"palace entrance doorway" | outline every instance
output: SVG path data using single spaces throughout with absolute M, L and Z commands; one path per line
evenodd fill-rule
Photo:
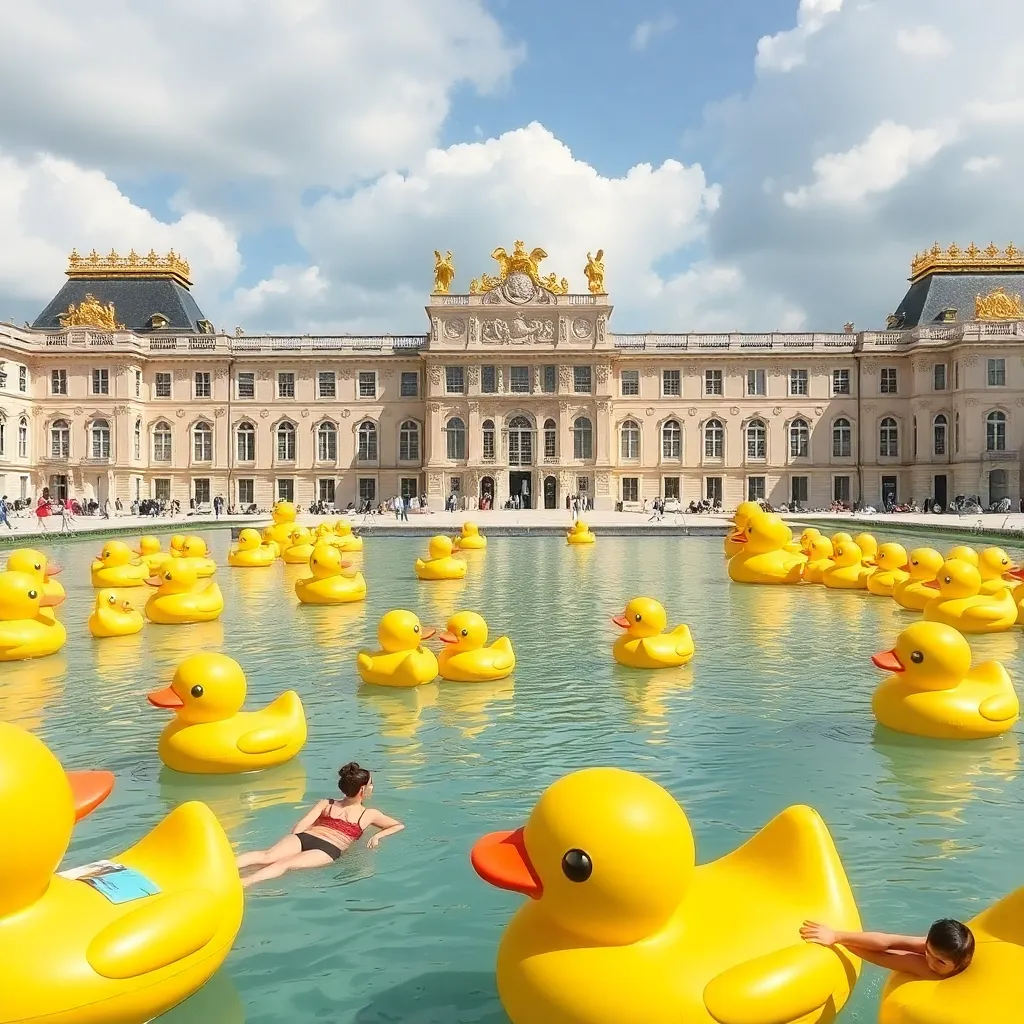
M 532 490 L 532 473 L 520 471 L 509 471 L 509 487 L 510 497 L 519 496 L 521 508 L 528 509 L 533 507 Z

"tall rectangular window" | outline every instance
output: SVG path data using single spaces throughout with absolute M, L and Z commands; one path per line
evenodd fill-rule
M 763 476 L 747 477 L 747 501 L 754 501 L 764 500 L 766 495 L 766 478 Z
M 317 392 L 318 398 L 324 399 L 325 398 L 333 399 L 337 397 L 336 384 L 336 376 L 334 371 L 320 371 L 317 375 Z
M 556 365 L 543 365 L 542 372 L 542 391 L 545 393 L 555 393 L 556 389 L 557 375 L 557 370 Z
M 109 395 L 109 371 L 106 369 L 100 369 L 94 368 L 91 375 L 92 387 L 92 394 L 97 395 Z
M 335 500 L 336 482 L 333 478 L 322 478 L 318 480 L 318 497 L 320 501 L 333 505 Z
M 880 371 L 880 393 L 885 394 L 894 395 L 898 393 L 898 372 L 896 368 L 882 368 Z
M 849 369 L 837 369 L 832 371 L 832 393 L 834 396 L 851 395 L 851 381 Z
M 153 480 L 153 496 L 157 501 L 166 502 L 170 501 L 171 493 L 170 478 L 158 478 Z
M 793 476 L 791 479 L 791 502 L 802 504 L 808 503 L 809 485 L 809 478 L 806 476 Z
M 279 372 L 277 376 L 277 394 L 279 399 L 295 399 L 295 376 L 294 372 Z
M 362 399 L 375 399 L 377 394 L 376 371 L 360 371 L 358 377 L 358 396 Z
M 807 396 L 809 392 L 809 377 L 807 369 L 791 369 L 789 376 L 789 392 L 790 396 Z
M 255 494 L 254 481 L 252 478 L 237 479 L 237 493 L 239 506 L 243 509 L 255 503 L 254 492 Z
M 592 390 L 592 378 L 590 366 L 573 366 L 573 391 L 577 394 L 590 394 Z
M 211 490 L 209 478 L 195 478 L 193 482 L 194 497 L 197 505 L 205 505 L 210 503 L 211 497 Z
M 621 395 L 625 397 L 632 396 L 639 396 L 639 370 L 622 370 L 620 374 L 620 385 Z
M 276 482 L 277 484 L 277 500 L 284 501 L 294 502 L 294 495 L 295 491 L 293 478 L 278 478 Z
M 938 391 L 945 391 L 947 386 L 947 368 L 945 363 L 940 363 L 933 366 L 933 390 Z
M 626 477 L 622 479 L 622 501 L 634 503 L 639 501 L 639 478 L 635 477 Z
M 747 369 L 747 377 L 746 394 L 749 396 L 764 396 L 766 393 L 766 375 L 764 369 Z
M 400 381 L 400 397 L 405 398 L 414 398 L 418 397 L 419 391 L 419 373 L 415 371 L 402 371 Z
M 679 369 L 668 369 L 663 371 L 662 376 L 662 393 L 664 397 L 681 397 L 681 374 Z
M 497 394 L 497 378 L 496 367 L 492 365 L 481 366 L 481 391 L 485 394 Z
M 141 397 L 141 390 L 142 374 L 140 370 L 134 370 L 135 384 L 135 397 L 137 398 Z
M 465 372 L 463 367 L 459 366 L 445 366 L 445 377 L 446 393 L 451 394 L 465 394 Z
M 1000 387 L 1005 386 L 1006 382 L 1005 367 L 1005 358 L 991 358 L 987 360 L 987 378 L 988 386 L 993 387 Z
M 55 369 L 51 371 L 51 394 L 56 395 L 67 395 L 67 369 Z
M 170 372 L 156 372 L 154 388 L 156 398 L 172 398 L 172 376 Z
M 669 500 L 673 499 L 677 500 L 681 498 L 680 477 L 665 477 L 663 483 L 663 495 L 665 499 Z
M 23 393 L 27 391 L 28 385 L 28 374 L 27 367 L 23 366 L 19 366 L 19 391 Z
M 520 393 L 525 394 L 530 393 L 531 389 L 530 370 L 529 366 L 512 366 L 510 369 L 510 391 L 513 393 Z
M 376 480 L 373 478 L 364 478 L 358 479 L 358 490 L 360 502 L 372 504 L 376 503 Z
M 833 500 L 846 504 L 850 504 L 851 487 L 850 483 L 851 479 L 847 474 L 833 477 Z
M 705 372 L 705 395 L 710 396 L 721 396 L 723 393 L 723 372 L 719 369 L 707 369 Z
M 239 372 L 237 378 L 237 395 L 239 399 L 255 399 L 255 372 Z
M 705 480 L 705 495 L 712 503 L 716 507 L 722 505 L 724 488 L 723 487 L 723 477 L 707 477 Z
M 194 373 L 194 397 L 198 399 L 205 398 L 210 398 L 212 393 L 211 374 L 204 371 Z

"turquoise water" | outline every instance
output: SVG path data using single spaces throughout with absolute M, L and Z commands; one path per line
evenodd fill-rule
M 314 800 L 332 793 L 337 765 L 354 758 L 375 771 L 374 804 L 408 825 L 375 853 L 355 848 L 329 869 L 293 874 L 249 891 L 245 922 L 225 967 L 204 991 L 160 1020 L 162 1024 L 270 1024 L 285 1020 L 367 1024 L 497 1024 L 506 1020 L 496 996 L 492 966 L 503 927 L 521 899 L 478 881 L 467 860 L 471 844 L 486 831 L 521 824 L 546 784 L 587 764 L 612 764 L 645 773 L 669 789 L 688 811 L 701 861 L 724 855 L 790 803 L 808 803 L 821 811 L 836 840 L 868 927 L 918 932 L 939 916 L 969 917 L 1019 884 L 1019 811 L 1024 793 L 1017 736 L 960 745 L 877 738 L 868 700 L 881 675 L 868 660 L 914 618 L 887 600 L 817 588 L 754 588 L 728 584 L 717 538 L 604 538 L 592 549 L 572 548 L 556 538 L 492 538 L 460 584 L 424 584 L 413 578 L 412 561 L 427 545 L 423 538 L 369 539 L 361 561 L 370 592 L 366 604 L 324 610 L 297 606 L 290 586 L 303 567 L 218 571 L 228 607 L 221 622 L 187 627 L 149 627 L 138 637 L 94 642 L 84 626 L 95 595 L 87 580 L 95 540 L 46 548 L 63 565 L 68 598 L 60 612 L 71 638 L 61 655 L 0 669 L 0 716 L 38 732 L 68 767 L 108 767 L 117 773 L 118 785 L 108 803 L 78 827 L 65 867 L 110 855 L 130 844 L 182 800 L 203 798 L 218 812 L 232 841 L 243 850 L 268 845 L 290 829 Z M 246 668 L 252 706 L 294 686 L 306 704 L 310 742 L 296 763 L 265 773 L 209 783 L 163 770 L 155 750 L 167 714 L 146 704 L 145 693 L 166 684 L 181 657 L 201 649 L 223 650 Z M 358 648 L 374 645 L 376 621 L 388 608 L 405 606 L 436 627 L 464 606 L 483 612 L 495 637 L 507 631 L 519 657 L 515 678 L 492 685 L 435 684 L 406 692 L 360 686 L 353 664 Z M 673 621 L 690 623 L 698 653 L 688 668 L 647 674 L 619 668 L 609 656 L 616 629 L 608 620 L 636 593 L 657 596 Z M 976 657 L 1003 659 L 1015 679 L 1023 678 L 1018 632 L 973 639 Z M 842 1021 L 874 1021 L 883 973 L 868 968 Z M 230 543 L 227 530 L 204 534 L 220 562 Z

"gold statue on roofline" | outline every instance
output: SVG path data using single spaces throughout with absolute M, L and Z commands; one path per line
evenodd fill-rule
M 1009 294 L 1001 287 L 984 296 L 977 294 L 975 305 L 975 319 L 980 321 L 1009 320 L 1024 320 L 1024 308 L 1020 294 Z
M 433 294 L 447 294 L 455 276 L 452 253 L 449 249 L 443 258 L 439 250 L 435 250 L 434 285 Z
M 566 294 L 568 290 L 568 281 L 564 277 L 559 280 L 553 272 L 542 278 L 539 271 L 539 263 L 548 257 L 546 251 L 538 247 L 527 253 L 523 240 L 516 240 L 512 254 L 508 254 L 504 247 L 496 247 L 490 255 L 499 265 L 499 272 L 496 277 L 485 273 L 470 282 L 470 294 L 481 294 L 489 291 L 515 273 L 525 274 L 536 284 L 556 294 Z
M 98 301 L 91 293 L 87 293 L 76 309 L 75 304 L 70 304 L 66 313 L 58 317 L 63 328 L 94 328 L 104 331 L 116 331 L 125 329 L 124 325 L 117 323 L 114 304 L 109 303 L 105 306 Z
M 587 255 L 587 264 L 583 270 L 588 282 L 588 289 L 591 294 L 598 295 L 606 294 L 604 279 L 605 270 L 603 261 L 604 255 L 604 250 L 600 248 L 594 258 L 589 251 Z

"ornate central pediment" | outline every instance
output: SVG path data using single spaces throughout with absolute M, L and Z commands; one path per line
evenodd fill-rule
M 548 257 L 546 251 L 538 247 L 527 253 L 523 240 L 516 240 L 512 254 L 508 254 L 503 247 L 496 248 L 490 256 L 498 263 L 499 270 L 497 275 L 484 274 L 470 282 L 470 294 L 483 294 L 488 302 L 509 302 L 515 304 L 525 304 L 531 302 L 550 302 L 550 294 L 568 294 L 569 286 L 566 278 L 558 279 L 556 274 L 552 273 L 542 277 L 539 270 L 539 263 Z
M 485 319 L 482 324 L 481 340 L 486 344 L 518 345 L 536 343 L 553 343 L 555 339 L 555 322 L 553 318 L 534 319 L 525 317 L 520 313 L 508 319 Z

